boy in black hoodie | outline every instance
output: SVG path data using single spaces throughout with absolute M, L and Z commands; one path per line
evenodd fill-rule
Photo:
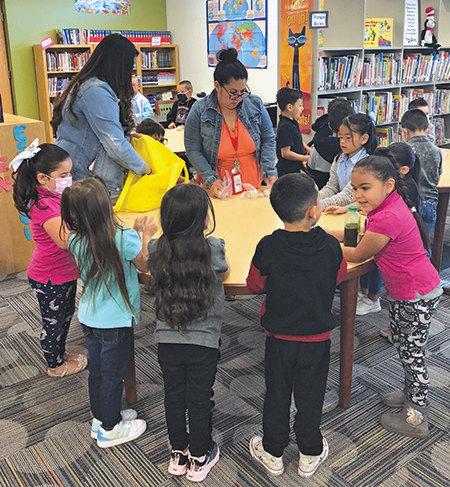
M 267 293 L 261 311 L 261 323 L 266 332 L 265 367 L 266 392 L 263 415 L 263 426 L 264 436 L 254 436 L 250 443 L 250 452 L 272 475 L 280 475 L 284 472 L 283 451 L 289 442 L 289 428 L 291 397 L 293 392 L 297 412 L 294 425 L 294 429 L 300 454 L 298 472 L 303 478 L 312 475 L 328 455 L 328 445 L 320 430 L 320 425 L 330 358 L 330 334 L 336 323 L 331 310 L 336 285 L 341 281 L 346 272 L 346 264 L 338 241 L 319 227 L 315 226 L 322 212 L 318 189 L 313 180 L 305 174 L 293 173 L 279 178 L 272 187 L 270 199 L 273 208 L 284 224 L 284 229 L 277 230 L 262 239 L 257 246 L 247 279 L 247 287 L 254 293 Z

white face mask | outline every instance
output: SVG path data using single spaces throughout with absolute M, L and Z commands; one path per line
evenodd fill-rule
M 70 175 L 66 177 L 56 178 L 56 179 L 49 176 L 46 177 L 48 177 L 56 182 L 56 188 L 52 190 L 47 187 L 50 191 L 60 194 L 62 194 L 63 190 L 68 187 L 72 186 L 72 176 Z

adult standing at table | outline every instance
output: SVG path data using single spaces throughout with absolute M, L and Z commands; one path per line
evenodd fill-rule
M 222 178 L 234 169 L 240 170 L 242 182 L 248 183 L 259 189 L 263 180 L 270 186 L 278 179 L 275 164 L 276 152 L 275 137 L 270 117 L 260 98 L 251 94 L 247 86 L 248 74 L 246 68 L 237 58 L 237 52 L 233 47 L 220 51 L 217 55 L 218 63 L 214 72 L 214 89 L 210 94 L 196 102 L 190 110 L 186 121 L 184 139 L 187 157 L 203 180 L 205 185 L 214 197 L 218 197 L 224 185 Z
M 142 176 L 149 171 L 147 165 L 131 146 L 129 136 L 134 126 L 131 101 L 133 96 L 132 79 L 134 61 L 138 53 L 131 41 L 119 34 L 111 34 L 101 41 L 83 68 L 72 80 L 55 104 L 53 118 L 51 124 L 57 135 L 55 144 L 65 149 L 70 155 L 73 164 L 72 177 L 76 180 L 97 175 L 102 177 L 112 195 L 118 194 L 122 189 L 125 169 L 129 169 Z

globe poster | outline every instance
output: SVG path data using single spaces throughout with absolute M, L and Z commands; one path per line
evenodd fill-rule
M 216 63 L 216 53 L 222 49 L 233 47 L 238 51 L 238 59 L 248 68 L 252 69 L 267 69 L 267 20 L 266 16 L 267 6 L 267 0 L 209 0 L 206 2 L 207 12 L 208 65 L 214 67 Z

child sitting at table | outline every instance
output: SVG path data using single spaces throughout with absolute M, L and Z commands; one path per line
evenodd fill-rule
M 433 230 L 436 220 L 436 210 L 438 199 L 438 191 L 437 187 L 442 171 L 442 154 L 439 148 L 428 139 L 428 119 L 424 112 L 418 109 L 413 109 L 406 111 L 401 120 L 402 132 L 406 141 L 415 151 L 420 161 L 422 171 L 419 189 L 422 195 L 423 200 L 417 209 L 424 222 L 430 234 Z
M 276 151 L 278 159 L 277 167 L 278 177 L 282 176 L 289 173 L 298 172 L 305 168 L 308 160 L 308 156 L 310 149 L 303 141 L 299 126 L 298 119 L 303 111 L 303 95 L 300 90 L 284 87 L 279 90 L 277 94 L 277 102 L 281 112 L 279 119 L 277 130 L 276 145 Z
M 132 84 L 134 95 L 131 101 L 133 112 L 133 117 L 136 124 L 138 124 L 153 115 L 153 109 L 148 99 L 139 91 L 142 81 L 139 76 L 132 76 Z
M 184 127 L 185 121 L 191 107 L 196 101 L 196 99 L 192 97 L 193 91 L 192 83 L 188 80 L 182 80 L 177 86 L 177 100 L 173 104 L 170 111 L 167 115 L 168 128 L 173 129 L 179 126 Z
M 165 145 L 167 144 L 167 140 L 165 137 L 165 130 L 163 126 L 159 123 L 152 119 L 144 119 L 136 128 L 136 132 L 142 134 L 147 135 L 164 144 Z
M 341 281 L 346 271 L 346 264 L 338 241 L 316 225 L 322 211 L 318 190 L 312 178 L 303 173 L 294 173 L 283 176 L 274 183 L 270 196 L 271 206 L 284 223 L 284 227 L 263 238 L 257 246 L 247 279 L 247 287 L 254 293 L 268 293 L 261 309 L 261 323 L 266 332 L 265 373 L 266 391 L 263 416 L 263 436 L 254 436 L 250 442 L 250 454 L 273 475 L 281 475 L 284 471 L 283 452 L 289 442 L 289 429 L 291 398 L 293 392 L 297 412 L 294 425 L 294 430 L 300 455 L 297 473 L 303 477 L 310 477 L 328 456 L 328 443 L 319 430 L 330 359 L 330 334 L 336 324 L 331 309 L 336 285 Z

